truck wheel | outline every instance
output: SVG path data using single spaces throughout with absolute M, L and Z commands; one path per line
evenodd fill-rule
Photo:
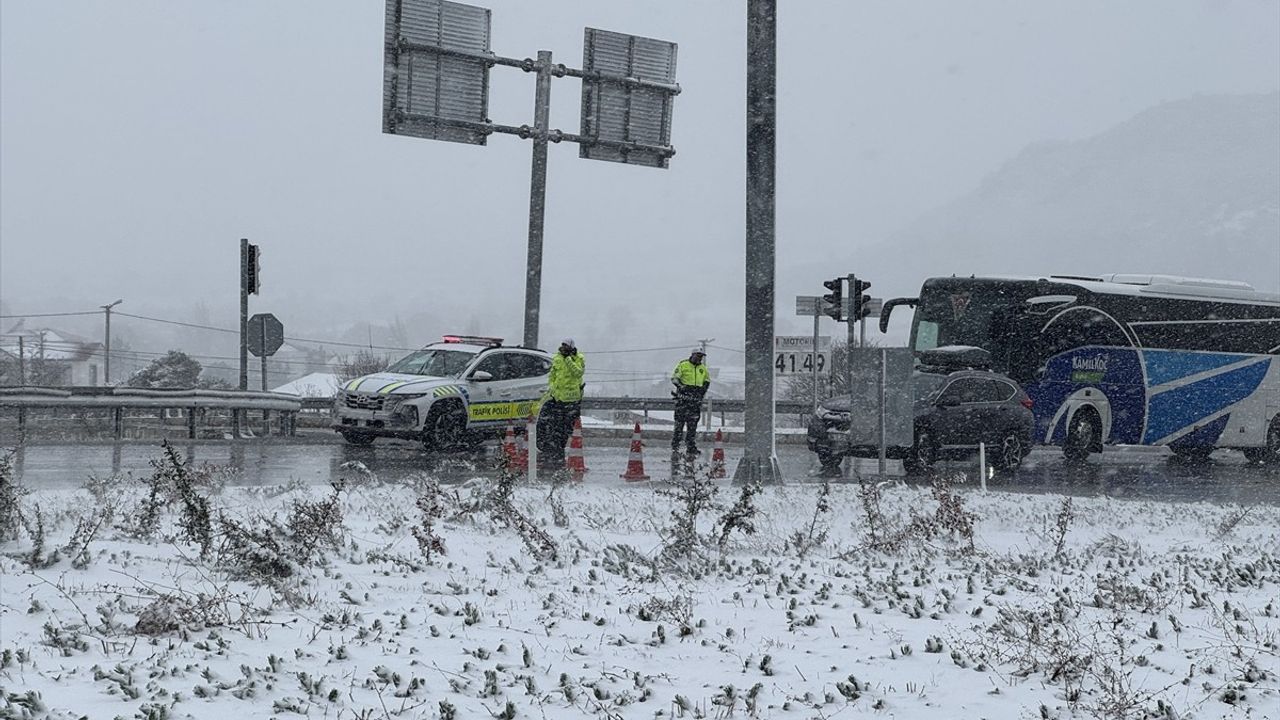
M 374 442 L 375 438 L 372 434 L 344 430 L 339 432 L 346 443 L 354 446 L 363 447 L 369 446 Z
M 466 412 L 461 403 L 455 402 L 438 402 L 430 408 L 424 425 L 423 438 L 424 447 L 429 450 L 444 450 L 453 448 L 462 444 L 466 436 Z
M 1067 460 L 1073 462 L 1082 462 L 1086 460 L 1092 449 L 1098 441 L 1101 433 L 1100 424 L 1094 411 L 1088 408 L 1080 408 L 1072 418 L 1063 447 L 1063 451 Z

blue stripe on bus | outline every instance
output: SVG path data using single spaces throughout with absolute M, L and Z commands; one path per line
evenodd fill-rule
M 1162 385 L 1183 378 L 1210 371 L 1248 359 L 1249 355 L 1163 350 L 1145 350 L 1144 355 L 1148 387 Z
M 1222 434 L 1225 430 L 1230 418 L 1230 412 L 1170 442 L 1170 447 L 1210 447 L 1215 445 Z
M 1197 382 L 1153 395 L 1148 402 L 1148 424 L 1143 443 L 1152 444 L 1177 432 L 1246 398 L 1256 391 L 1264 378 L 1270 365 L 1270 360 L 1266 359 L 1251 365 L 1218 374 Z

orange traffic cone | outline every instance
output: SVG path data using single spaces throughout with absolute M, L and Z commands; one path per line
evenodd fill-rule
M 626 470 L 620 477 L 629 482 L 650 480 L 650 477 L 644 472 L 641 433 L 640 424 L 636 422 L 634 427 L 628 463 Z
M 519 453 L 513 425 L 508 423 L 502 443 L 501 450 L 503 460 L 507 468 L 515 469 L 519 464 Z
M 575 419 L 566 461 L 566 466 L 576 480 L 581 481 L 587 470 L 585 463 L 581 421 L 579 417 Z
M 717 429 L 715 436 L 714 447 L 711 461 L 712 461 L 709 478 L 726 478 L 725 456 L 722 430 Z

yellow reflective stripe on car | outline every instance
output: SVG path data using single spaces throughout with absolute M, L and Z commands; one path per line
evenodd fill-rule
M 433 389 L 433 394 L 436 398 L 440 398 L 459 395 L 463 389 L 456 385 L 452 386 L 444 386 Z
M 398 388 L 408 384 L 408 381 L 394 381 L 377 390 L 377 394 L 387 394 Z
M 355 391 L 363 379 L 364 378 L 357 378 L 350 381 L 346 384 L 345 389 L 349 391 Z
M 518 401 L 516 402 L 484 403 L 472 403 L 468 410 L 469 419 L 475 421 L 486 421 L 524 419 L 537 414 L 540 405 L 540 401 Z

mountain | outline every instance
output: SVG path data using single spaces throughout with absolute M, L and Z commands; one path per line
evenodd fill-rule
M 1111 129 L 1085 140 L 1035 144 L 985 178 L 976 189 L 913 223 L 859 259 L 858 266 L 874 268 L 887 287 L 917 287 L 923 278 L 937 275 L 1155 273 L 1243 280 L 1267 292 L 1280 292 L 1280 92 L 1260 95 L 1200 96 L 1158 105 Z

